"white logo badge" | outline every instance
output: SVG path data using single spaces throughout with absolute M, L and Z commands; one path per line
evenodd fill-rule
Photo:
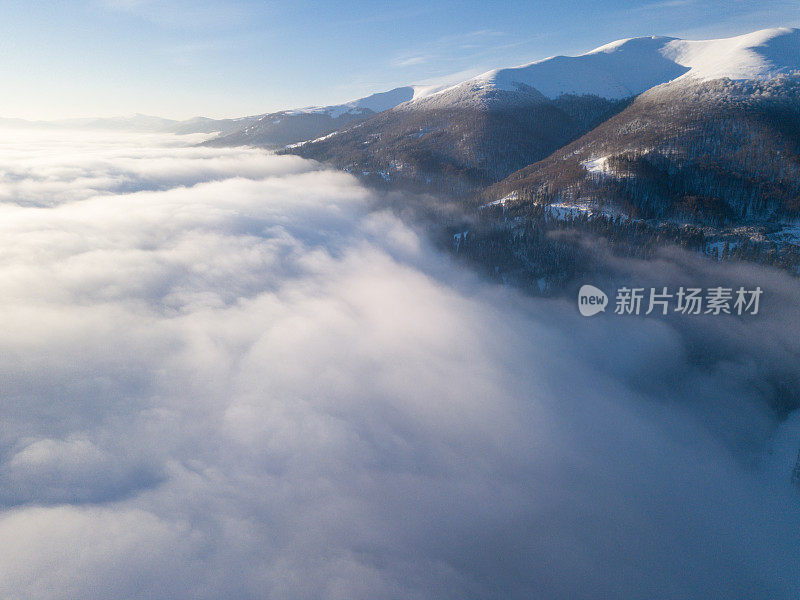
M 592 316 L 600 312 L 604 312 L 608 303 L 608 297 L 603 291 L 596 287 L 588 284 L 582 286 L 579 291 L 578 298 L 578 307 L 581 314 L 586 317 Z

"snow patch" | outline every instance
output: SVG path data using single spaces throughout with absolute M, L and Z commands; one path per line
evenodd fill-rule
M 515 191 L 501 198 L 483 205 L 478 208 L 481 210 L 489 207 L 496 206 L 503 206 L 509 201 L 514 201 L 518 199 L 518 192 Z
M 314 139 L 310 140 L 303 141 L 291 144 L 285 146 L 286 149 L 300 147 L 309 144 L 324 141 L 338 134 L 338 131 L 334 131 L 330 133 Z
M 582 162 L 582 166 L 589 172 L 599 175 L 610 173 L 610 170 L 608 166 L 609 155 Z
M 629 219 L 628 215 L 619 211 L 612 210 L 611 208 L 600 208 L 596 203 L 588 202 L 573 203 L 559 202 L 547 204 L 545 209 L 546 213 L 550 218 L 561 221 L 571 219 L 583 215 L 594 217 L 602 216 L 612 218 L 619 216 Z

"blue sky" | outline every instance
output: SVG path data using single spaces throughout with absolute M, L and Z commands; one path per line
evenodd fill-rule
M 0 116 L 31 118 L 128 114 L 138 112 L 181 118 L 202 114 L 215 117 L 244 115 L 312 104 L 332 104 L 401 85 L 447 78 L 462 79 L 493 67 L 516 65 L 556 54 L 576 54 L 619 38 L 654 34 L 693 38 L 726 36 L 767 27 L 800 25 L 800 7 L 786 0 L 658 0 L 647 2 L 553 0 L 492 2 L 303 2 L 236 0 L 148 0 L 28 1 L 6 0 L 0 3 L 0 77 L 4 88 L 0 100 Z

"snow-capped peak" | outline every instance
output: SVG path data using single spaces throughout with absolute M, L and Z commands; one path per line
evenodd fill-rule
M 698 41 L 674 40 L 665 45 L 661 53 L 669 59 L 690 69 L 687 76 L 705 80 L 727 78 L 738 80 L 747 79 L 763 79 L 800 70 L 800 29 L 773 28 L 729 38 Z
M 458 104 L 463 104 L 467 95 L 522 91 L 530 95 L 532 89 L 552 99 L 565 94 L 591 94 L 613 99 L 633 96 L 653 87 L 680 78 L 715 79 L 719 78 L 742 79 L 767 78 L 800 70 L 800 29 L 776 28 L 724 39 L 693 41 L 654 36 L 622 39 L 601 46 L 578 56 L 555 56 L 517 67 L 491 70 L 459 84 L 442 89 L 432 88 L 415 94 L 412 104 L 420 102 L 437 106 L 447 103 L 449 99 Z
M 657 37 L 645 37 L 616 41 L 576 57 L 556 56 L 519 67 L 492 71 L 477 77 L 500 89 L 513 90 L 522 85 L 535 88 L 551 99 L 566 93 L 579 94 L 594 94 L 608 98 L 621 98 L 637 94 L 667 80 L 680 76 L 687 70 L 664 56 L 658 51 L 675 38 Z

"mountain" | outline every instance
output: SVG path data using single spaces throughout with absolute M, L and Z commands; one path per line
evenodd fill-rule
M 260 115 L 237 129 L 208 142 L 209 145 L 225 146 L 230 145 L 254 145 L 270 148 L 278 148 L 298 142 L 314 139 L 349 125 L 360 122 L 373 115 L 394 107 L 413 98 L 415 88 L 407 86 L 368 96 L 345 104 L 289 110 Z
M 78 118 L 47 121 L 30 121 L 22 119 L 8 118 L 0 118 L 0 127 L 9 128 L 64 129 L 84 129 L 118 131 L 128 131 L 148 133 L 170 133 L 181 134 L 204 133 L 218 133 L 225 134 L 245 127 L 247 123 L 257 117 L 246 117 L 234 119 L 212 119 L 204 117 L 197 117 L 182 121 L 141 114 L 136 115 L 102 118 Z
M 592 128 L 625 106 L 628 101 L 606 99 L 595 96 L 564 96 L 552 101 L 532 89 L 514 92 L 494 90 L 478 95 L 459 95 L 464 100 L 454 105 L 438 105 L 439 96 L 435 95 L 422 101 L 405 104 L 379 114 L 363 122 L 319 139 L 286 148 L 285 152 L 330 163 L 376 185 L 391 185 L 458 195 L 468 195 L 478 188 L 495 182 L 512 172 L 546 156 Z
M 585 240 L 598 240 L 622 255 L 649 258 L 664 244 L 674 244 L 715 257 L 753 260 L 800 273 L 800 29 L 776 28 L 724 39 L 694 41 L 663 37 L 634 38 L 613 42 L 576 57 L 554 57 L 514 68 L 493 70 L 448 88 L 417 93 L 412 100 L 331 135 L 283 150 L 330 163 L 376 185 L 419 189 L 462 201 L 470 216 L 463 221 L 449 217 L 456 252 L 498 278 L 540 290 L 586 273 L 595 258 Z
M 767 79 L 792 73 L 800 68 L 800 29 L 777 28 L 763 30 L 731 38 L 697 41 L 655 36 L 618 40 L 577 56 L 556 56 L 513 68 L 495 69 L 453 86 L 426 94 L 418 94 L 405 108 L 411 109 L 429 107 L 460 106 L 479 102 L 505 91 L 505 99 L 538 93 L 551 100 L 564 95 L 591 95 L 611 99 L 619 99 L 635 96 L 658 85 L 675 80 L 707 81 L 724 78 L 738 80 Z
M 789 76 L 800 68 L 800 31 L 793 29 L 772 29 L 720 40 L 690 41 L 667 37 L 631 38 L 610 43 L 576 57 L 558 56 L 517 67 L 493 70 L 456 85 L 426 93 L 418 93 L 411 100 L 364 121 L 283 151 L 328 162 L 377 184 L 403 185 L 466 196 L 538 161 L 593 130 L 625 108 L 627 116 L 637 114 L 643 102 L 627 107 L 638 95 L 673 81 L 680 88 L 705 85 L 726 77 L 738 81 L 763 82 Z M 728 98 L 762 93 L 740 89 Z M 684 102 L 692 95 L 669 96 L 673 101 Z M 524 179 L 528 175 L 514 175 L 512 179 Z M 509 184 L 496 189 L 514 189 Z
M 647 37 L 616 41 L 576 57 L 556 56 L 518 67 L 492 70 L 456 85 L 416 99 L 407 108 L 435 107 L 464 105 L 470 97 L 473 102 L 503 92 L 510 92 L 502 96 L 511 101 L 518 93 L 522 95 L 534 91 L 550 99 L 555 99 L 563 95 L 592 95 L 610 99 L 619 99 L 634 96 L 654 86 L 676 78 L 686 73 L 688 68 L 665 56 L 662 50 L 676 39 L 664 37 Z
M 729 38 L 700 41 L 674 40 L 665 45 L 662 51 L 663 55 L 679 64 L 690 68 L 683 78 L 705 81 L 727 78 L 734 80 L 767 80 L 782 75 L 792 74 L 800 70 L 800 29 L 782 28 L 773 28 Z
M 592 131 L 539 162 L 529 165 L 488 189 L 484 194 L 489 202 L 512 195 L 541 200 L 615 206 L 633 218 L 658 219 L 673 218 L 713 226 L 797 217 L 800 210 L 800 77 L 784 75 L 767 80 L 680 80 L 651 89 L 637 97 L 630 106 Z
M 640 93 L 629 106 L 577 140 L 482 191 L 478 222 L 467 240 L 459 242 L 459 252 L 502 275 L 504 280 L 516 279 L 524 283 L 562 281 L 585 271 L 594 258 L 579 246 L 564 243 L 563 233 L 568 231 L 574 240 L 598 237 L 617 253 L 649 258 L 661 244 L 675 244 L 718 259 L 746 259 L 775 266 L 800 274 L 800 31 L 775 28 L 729 39 L 698 42 L 672 40 L 663 52 L 689 68 L 683 75 Z
M 221 146 L 251 145 L 271 148 L 281 148 L 289 144 L 314 139 L 336 130 L 362 121 L 371 116 L 396 106 L 413 98 L 416 89 L 411 86 L 406 86 L 379 93 L 338 105 L 309 107 L 231 119 L 212 119 L 204 117 L 196 117 L 182 121 L 141 114 L 106 118 L 81 118 L 50 121 L 31 121 L 20 119 L 0 118 L 0 127 L 12 128 L 67 129 L 84 129 L 157 133 L 191 134 L 196 133 L 215 133 L 220 134 L 205 144 Z
M 155 116 L 139 114 L 128 116 L 100 118 L 68 119 L 52 122 L 52 126 L 68 128 L 79 128 L 149 132 L 169 132 L 178 125 L 180 121 Z
M 679 218 L 716 225 L 745 220 L 755 221 L 796 216 L 800 207 L 800 38 L 800 30 L 772 29 L 728 39 L 695 42 L 671 39 L 660 52 L 688 68 L 685 74 L 668 83 L 656 86 L 639 95 L 630 106 L 589 133 L 544 160 L 518 171 L 488 190 L 486 197 L 492 200 L 512 194 L 613 204 L 632 216 L 647 218 Z
M 611 99 L 635 96 L 660 84 L 681 78 L 706 81 L 723 78 L 738 79 L 767 79 L 800 69 L 799 43 L 800 29 L 765 29 L 764 30 L 731 38 L 701 41 L 690 41 L 667 37 L 645 37 L 620 40 L 605 45 L 576 57 L 556 56 L 514 68 L 496 69 L 431 95 L 415 98 L 411 105 L 463 105 L 465 96 L 480 97 L 496 91 L 527 92 L 532 88 L 548 98 L 555 99 L 565 94 L 578 95 L 593 95 Z
M 213 119 L 205 117 L 196 117 L 171 124 L 163 131 L 180 135 L 196 133 L 217 133 L 221 135 L 225 135 L 240 130 L 248 124 L 258 118 L 257 116 L 250 116 L 246 117 L 221 119 Z

